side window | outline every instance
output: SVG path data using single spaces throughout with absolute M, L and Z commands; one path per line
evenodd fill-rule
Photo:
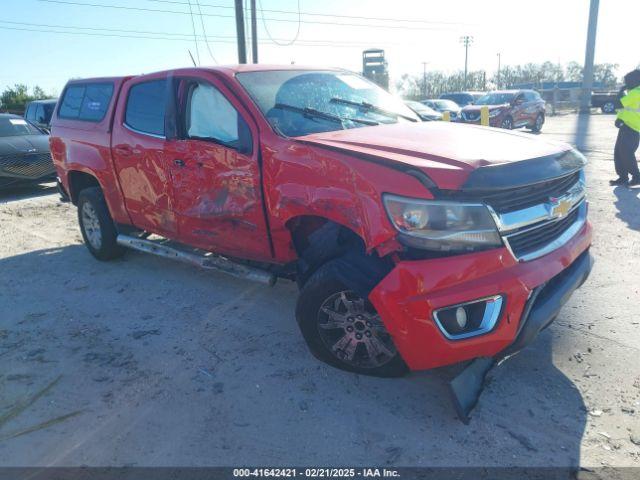
M 156 135 L 164 136 L 165 133 L 164 126 L 166 103 L 166 80 L 162 79 L 137 84 L 131 87 L 128 96 L 125 114 L 125 124 L 131 128 L 140 132 Z
M 113 91 L 113 84 L 87 84 L 84 97 L 80 111 L 80 119 L 90 121 L 99 121 L 103 119 L 105 115 L 109 105 Z
M 47 123 L 46 122 L 44 111 L 44 108 L 42 104 L 38 104 L 36 111 L 35 118 L 35 122 L 41 124 Z
M 210 84 L 201 82 L 194 82 L 189 86 L 185 111 L 185 132 L 188 137 L 215 141 L 236 149 L 240 144 L 243 136 L 248 134 L 249 130 L 244 121 L 235 108 L 219 90 Z
M 77 119 L 79 115 L 82 102 L 84 96 L 85 86 L 83 85 L 74 85 L 68 87 L 65 91 L 59 111 L 59 116 L 62 118 L 73 119 Z
M 28 105 L 27 110 L 25 115 L 25 119 L 31 122 L 35 122 L 35 104 L 32 103 Z
M 89 84 L 75 84 L 66 88 L 61 103 L 58 114 L 59 118 L 96 122 L 101 121 L 106 114 L 113 92 L 113 83 L 91 83 Z M 46 123 L 46 118 L 44 107 L 40 106 L 42 109 L 42 123 Z

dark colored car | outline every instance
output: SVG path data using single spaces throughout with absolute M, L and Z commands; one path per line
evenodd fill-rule
M 440 95 L 440 99 L 450 100 L 462 107 L 473 104 L 480 98 L 485 94 L 481 92 L 451 92 Z
M 18 183 L 46 181 L 55 178 L 55 171 L 49 150 L 49 136 L 19 116 L 10 114 L 0 114 L 0 188 Z
M 618 98 L 618 92 L 593 92 L 591 96 L 591 106 L 595 108 L 600 108 L 603 113 L 608 114 L 612 114 L 616 113 L 616 109 L 621 107 Z
M 415 112 L 419 116 L 421 120 L 426 121 L 435 121 L 442 120 L 442 115 L 441 113 L 422 103 L 415 101 L 405 101 L 405 105 Z
M 467 106 L 462 109 L 460 121 L 464 123 L 480 124 L 481 118 L 481 109 L 485 106 L 489 108 L 489 126 L 510 129 L 525 127 L 537 133 L 541 130 L 545 120 L 545 107 L 546 103 L 535 90 L 507 90 L 490 92 L 478 99 L 474 105 Z
M 428 99 L 421 101 L 421 103 L 441 113 L 448 112 L 450 113 L 450 117 L 452 121 L 456 121 L 459 117 L 461 110 L 460 106 L 452 100 L 438 99 Z
M 27 106 L 24 117 L 27 121 L 48 132 L 50 128 L 51 119 L 57 100 L 55 99 L 47 99 L 45 100 L 38 100 L 30 102 Z

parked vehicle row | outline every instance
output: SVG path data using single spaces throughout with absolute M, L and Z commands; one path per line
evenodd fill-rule
M 573 291 L 581 285 L 591 271 L 591 227 L 587 219 L 583 156 L 569 145 L 541 142 L 534 136 L 439 122 L 422 122 L 403 102 L 361 77 L 341 70 L 258 65 L 180 69 L 139 76 L 72 80 L 65 88 L 52 120 L 51 149 L 63 191 L 77 207 L 80 227 L 87 249 L 100 261 L 122 256 L 127 247 L 187 261 L 267 283 L 283 278 L 294 280 L 301 286 L 295 316 L 312 354 L 335 367 L 364 374 L 394 376 L 481 357 L 506 356 L 524 347 L 553 320 Z M 147 238 L 152 233 L 173 241 L 171 246 Z

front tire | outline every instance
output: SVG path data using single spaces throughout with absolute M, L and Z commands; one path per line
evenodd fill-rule
M 81 191 L 78 198 L 78 219 L 82 235 L 86 246 L 92 255 L 99 260 L 106 261 L 121 257 L 125 251 L 123 247 L 117 244 L 117 231 L 114 223 L 101 190 L 99 187 L 90 187 Z
M 397 350 L 381 319 L 370 302 L 358 295 L 342 283 L 336 273 L 336 268 L 339 264 L 334 261 L 330 261 L 317 270 L 306 283 L 300 294 L 296 309 L 296 317 L 303 336 L 312 354 L 325 363 L 340 369 L 361 374 L 382 377 L 397 377 L 406 374 L 408 369 Z
M 531 131 L 535 133 L 539 133 L 542 129 L 545 119 L 543 114 L 538 114 L 531 129 Z

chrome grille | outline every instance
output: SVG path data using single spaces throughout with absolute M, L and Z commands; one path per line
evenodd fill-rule
M 52 162 L 50 153 L 44 153 L 22 154 L 17 154 L 0 157 L 0 176 L 6 176 L 15 178 L 30 179 L 37 179 L 52 175 L 56 172 Z
M 568 228 L 578 220 L 580 208 L 576 208 L 564 218 L 554 221 L 547 222 L 539 227 L 526 230 L 520 233 L 515 233 L 508 236 L 507 240 L 513 254 L 518 258 L 525 258 L 529 255 L 545 247 L 562 236 Z

